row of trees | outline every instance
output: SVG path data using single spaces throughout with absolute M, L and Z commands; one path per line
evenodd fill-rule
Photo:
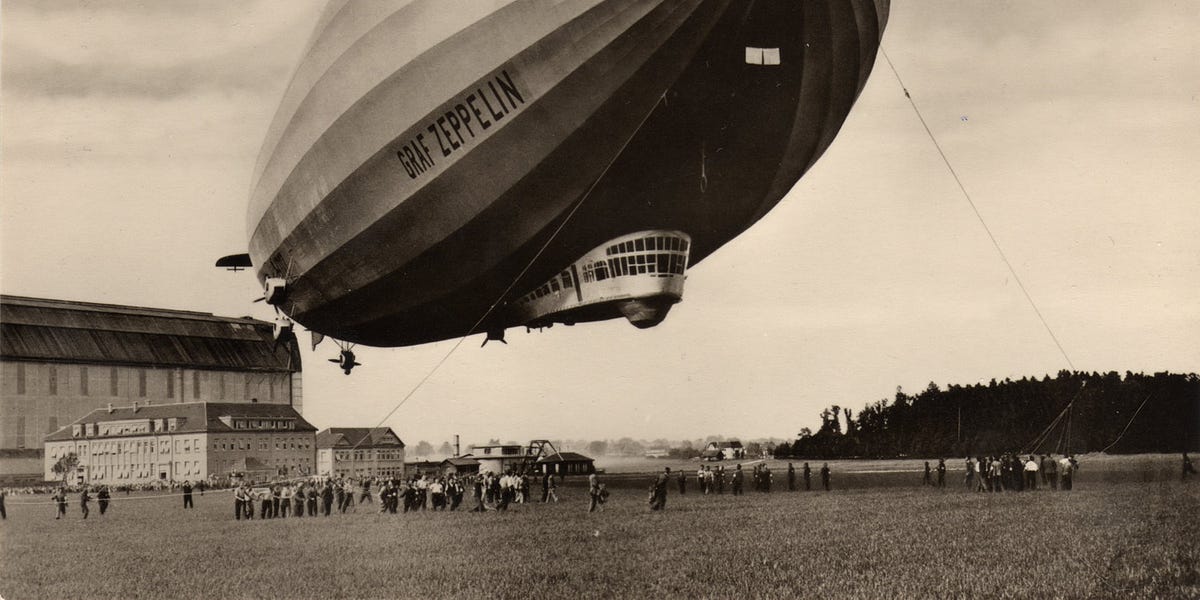
M 1200 442 L 1200 378 L 1195 374 L 1154 373 L 1084 373 L 1063 370 L 1054 377 L 1012 379 L 968 386 L 951 385 L 943 391 L 933 382 L 923 391 L 911 396 L 898 387 L 894 398 L 869 403 L 855 415 L 850 409 L 834 405 L 822 411 L 820 428 L 815 433 L 805 428 L 792 444 L 780 444 L 775 450 L 775 456 L 826 458 L 844 457 L 959 456 L 1010 451 L 1072 453 L 1105 450 L 1112 453 L 1195 451 Z

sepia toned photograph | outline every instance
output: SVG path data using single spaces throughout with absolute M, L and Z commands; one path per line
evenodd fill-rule
M 0 600 L 104 598 L 333 599 L 384 598 L 1200 598 L 1200 161 L 1200 3 L 1188 1 L 592 0 L 4 0 L 0 5 Z

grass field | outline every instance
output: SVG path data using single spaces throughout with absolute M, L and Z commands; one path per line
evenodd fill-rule
M 1074 491 L 988 494 L 895 485 L 872 487 L 867 482 L 834 491 L 710 496 L 670 494 L 666 512 L 649 512 L 640 485 L 618 486 L 602 513 L 586 514 L 585 491 L 575 482 L 562 487 L 560 504 L 515 506 L 508 514 L 430 513 L 379 515 L 371 505 L 356 513 L 329 517 L 243 522 L 233 521 L 229 494 L 211 492 L 196 499 L 196 510 L 183 512 L 179 498 L 127 499 L 119 495 L 106 516 L 82 520 L 74 500 L 67 521 L 54 521 L 52 505 L 23 505 L 43 498 L 9 496 L 9 520 L 0 523 L 0 595 L 6 599 L 132 597 L 294 598 L 459 597 L 793 597 L 1200 598 L 1200 480 L 1181 485 L 1174 477 L 1145 483 L 1128 476 L 1132 459 L 1120 459 L 1107 465 L 1088 460 Z

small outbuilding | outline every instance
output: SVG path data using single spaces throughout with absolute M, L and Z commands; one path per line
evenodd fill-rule
M 581 454 L 573 452 L 558 452 L 553 454 L 540 456 L 534 464 L 535 472 L 561 476 L 570 475 L 587 475 L 595 472 L 594 460 Z
M 710 442 L 701 453 L 701 457 L 707 460 L 713 461 L 726 460 L 736 460 L 745 458 L 745 451 L 741 442 L 737 440 L 731 440 L 729 441 L 718 441 Z
M 473 475 L 479 473 L 481 462 L 469 455 L 447 458 L 441 462 L 440 466 L 443 474 Z

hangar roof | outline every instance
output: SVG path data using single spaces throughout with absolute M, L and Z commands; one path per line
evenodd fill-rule
M 251 434 L 261 432 L 254 429 L 236 429 L 221 418 L 233 418 L 286 419 L 295 423 L 288 431 L 305 432 L 315 432 L 317 428 L 304 419 L 292 406 L 284 404 L 260 403 L 189 402 L 167 404 L 139 405 L 97 409 L 71 424 L 79 424 L 176 418 L 180 420 L 176 429 L 169 432 L 174 434 L 193 433 L 227 433 L 231 432 Z M 72 434 L 72 427 L 68 425 L 45 437 L 45 441 L 62 441 L 76 439 Z M 79 438 L 84 440 L 112 438 L 119 435 L 111 435 L 98 438 L 91 437 Z M 134 436 L 149 435 L 145 433 L 130 433 Z M 272 430 L 261 430 L 268 433 Z
M 300 372 L 301 368 L 299 354 L 293 345 L 275 343 L 272 324 L 251 318 L 218 317 L 208 313 L 0 295 L 0 359 L 11 360 L 242 371 Z

